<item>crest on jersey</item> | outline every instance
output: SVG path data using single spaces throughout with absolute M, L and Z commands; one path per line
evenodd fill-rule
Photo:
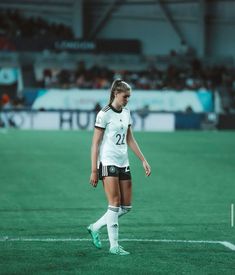
M 116 168 L 114 166 L 110 166 L 109 169 L 110 173 L 115 173 L 116 172 Z

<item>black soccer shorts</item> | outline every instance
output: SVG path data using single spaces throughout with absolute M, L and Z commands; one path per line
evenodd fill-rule
M 100 163 L 99 168 L 99 179 L 101 180 L 105 177 L 118 177 L 120 181 L 121 180 L 129 180 L 131 179 L 131 175 L 130 168 L 129 166 L 125 167 L 118 167 L 113 165 L 103 166 L 102 163 Z

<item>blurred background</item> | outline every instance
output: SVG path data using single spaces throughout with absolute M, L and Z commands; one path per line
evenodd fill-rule
M 235 0 L 160 0 L 156 1 L 126 0 L 50 0 L 46 1 L 36 0 L 0 0 L 0 95 L 1 99 L 0 124 L 1 128 L 36 129 L 92 129 L 96 112 L 108 102 L 110 86 L 114 79 L 121 78 L 129 83 L 133 89 L 133 94 L 129 104 L 132 111 L 134 129 L 144 131 L 174 131 L 180 129 L 200 129 L 204 130 L 227 129 L 235 129 L 235 38 L 234 34 L 235 16 Z

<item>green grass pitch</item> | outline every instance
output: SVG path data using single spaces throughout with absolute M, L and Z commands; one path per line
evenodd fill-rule
M 135 137 L 152 167 L 152 177 L 146 178 L 140 162 L 130 151 L 130 158 L 133 181 L 133 211 L 119 220 L 121 245 L 132 254 L 123 258 L 108 254 L 108 242 L 103 240 L 103 250 L 96 250 L 88 239 L 86 227 L 106 211 L 107 204 L 103 191 L 102 183 L 95 189 L 89 185 L 90 167 L 90 149 L 92 133 L 83 131 L 12 131 L 0 134 L 0 274 L 156 274 L 235 274 L 235 251 L 219 243 L 211 243 L 207 241 L 226 241 L 235 245 L 235 227 L 231 227 L 230 207 L 235 201 L 235 132 L 211 132 L 135 133 Z M 105 227 L 102 232 L 102 239 L 108 239 Z M 142 239 L 155 240 L 146 242 Z M 204 242 L 189 242 L 189 240 Z

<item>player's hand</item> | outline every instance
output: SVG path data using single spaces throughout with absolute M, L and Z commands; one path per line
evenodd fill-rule
M 142 162 L 145 172 L 146 176 L 150 176 L 151 174 L 151 168 L 147 161 L 145 160 L 144 159 L 143 164 Z
M 96 187 L 98 183 L 98 172 L 92 172 L 90 178 L 90 184 L 94 187 Z

